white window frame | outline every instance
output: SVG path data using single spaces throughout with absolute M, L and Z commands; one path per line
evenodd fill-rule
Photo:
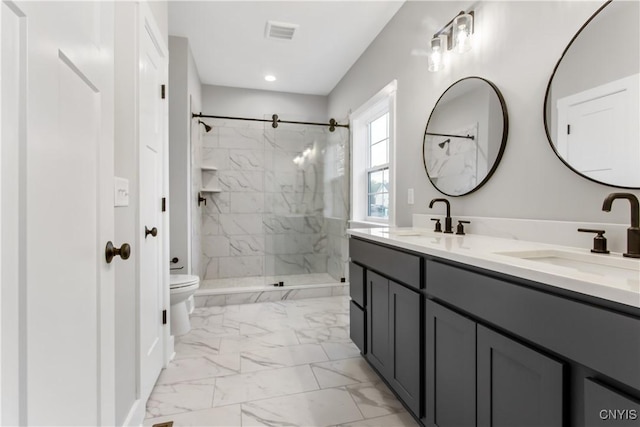
M 370 223 L 374 225 L 384 225 L 395 226 L 395 190 L 396 186 L 395 161 L 395 123 L 397 82 L 395 79 L 350 115 L 351 131 L 351 223 Z M 385 168 L 388 165 L 389 177 L 389 207 L 388 218 L 368 217 L 368 172 Z M 388 124 L 389 139 L 388 144 L 388 164 L 369 168 L 369 123 L 387 112 L 389 113 Z
M 390 157 L 389 150 L 390 146 L 389 123 L 390 116 L 386 105 L 377 104 L 381 107 L 372 109 L 378 113 L 374 114 L 366 120 L 367 129 L 366 150 L 365 176 L 367 181 L 366 202 L 366 211 L 365 220 L 371 222 L 388 222 L 388 216 L 384 218 L 372 216 L 369 215 L 370 199 L 371 195 L 369 186 L 371 173 L 381 171 L 387 170 L 390 178 Z M 371 138 L 371 123 L 377 120 L 386 115 L 387 115 L 387 158 L 387 163 L 371 166 L 371 150 L 373 145 Z M 391 198 L 389 193 L 387 190 L 388 197 Z

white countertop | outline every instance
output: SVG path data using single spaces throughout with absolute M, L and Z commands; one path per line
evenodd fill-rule
M 347 229 L 349 235 L 397 247 L 478 267 L 542 283 L 564 289 L 640 308 L 640 259 L 623 258 L 621 253 L 599 254 L 591 254 L 589 249 L 570 247 L 479 235 L 469 234 L 461 236 L 453 234 L 436 233 L 429 229 L 396 227 L 392 228 Z M 596 259 L 614 263 L 619 262 L 632 267 L 628 272 L 628 277 L 617 277 L 598 271 L 598 265 L 594 263 L 594 268 L 587 272 L 565 266 L 502 254 L 504 252 L 529 252 L 532 251 L 560 251 L 565 254 L 587 257 L 608 257 Z

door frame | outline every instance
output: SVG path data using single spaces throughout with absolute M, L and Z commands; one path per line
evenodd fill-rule
M 165 85 L 165 97 L 162 104 L 163 127 L 162 132 L 162 156 L 161 160 L 162 174 L 162 195 L 166 198 L 168 194 L 169 184 L 168 169 L 168 90 L 166 86 L 168 82 L 168 48 L 149 5 L 145 2 L 139 2 L 136 34 L 136 58 L 139 58 L 142 36 L 147 30 L 151 31 L 156 45 L 161 51 L 165 60 L 163 66 L 163 81 Z M 169 248 L 169 222 L 168 199 L 165 204 L 166 210 L 160 213 L 162 217 L 162 227 L 160 237 L 162 268 L 160 275 L 161 281 L 161 295 L 163 308 L 167 313 L 167 323 L 163 326 L 162 341 L 160 345 L 163 355 L 163 368 L 166 368 L 173 355 L 173 343 L 170 339 L 170 322 L 169 261 L 170 257 Z M 136 292 L 137 300 L 136 306 L 137 336 L 136 345 L 137 353 L 136 357 L 137 375 L 137 395 L 141 408 L 143 419 L 148 396 L 141 396 L 143 378 L 143 355 L 141 351 L 141 306 L 140 301 L 141 291 L 140 282 L 142 269 L 140 263 L 141 258 L 140 253 L 141 244 L 137 245 Z M 138 199 L 137 203 L 136 234 L 139 243 L 143 237 L 143 229 L 140 204 L 141 200 L 140 193 L 141 187 L 140 166 L 141 155 L 140 138 L 137 132 L 136 137 Z M 139 121 L 139 96 L 140 88 L 139 75 L 136 68 L 136 82 L 135 87 L 137 111 L 135 120 Z M 136 130 L 138 133 L 140 127 L 136 125 Z M 170 352 L 168 347 L 171 343 Z
M 144 234 L 141 225 L 139 189 L 140 183 L 139 105 L 140 91 L 138 67 L 138 61 L 140 49 L 140 38 L 146 24 L 153 33 L 157 43 L 166 58 L 168 58 L 168 48 L 149 5 L 145 2 L 123 2 L 118 5 L 119 17 L 126 15 L 127 19 L 117 22 L 119 32 L 129 33 L 132 43 L 126 46 L 126 53 L 120 54 L 121 62 L 115 73 L 126 68 L 125 78 L 130 80 L 125 84 L 130 88 L 126 101 L 128 111 L 127 122 L 122 125 L 122 133 L 134 146 L 135 159 L 131 159 L 136 168 L 130 184 L 135 190 L 131 205 L 134 210 L 132 221 L 133 233 L 131 237 L 135 261 L 135 326 L 135 352 L 134 356 L 135 376 L 135 400 L 130 403 L 123 426 L 140 426 L 145 418 L 147 396 L 141 396 L 142 370 L 141 338 L 140 281 L 141 268 L 140 263 L 140 242 Z M 160 234 L 162 259 L 167 262 L 163 266 L 162 275 L 163 291 L 162 296 L 163 306 L 169 314 L 170 301 L 169 286 L 169 204 L 167 199 L 167 209 L 163 214 Z M 163 116 L 165 123 L 163 131 L 162 154 L 163 181 L 162 186 L 163 197 L 168 197 L 168 90 L 165 90 L 165 97 L 163 107 Z M 166 367 L 173 356 L 173 342 L 170 335 L 170 320 L 167 316 L 167 323 L 164 327 L 162 348 L 163 352 L 163 367 Z M 168 61 L 164 79 L 168 82 Z

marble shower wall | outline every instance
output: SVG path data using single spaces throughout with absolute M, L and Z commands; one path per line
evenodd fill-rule
M 203 209 L 201 275 L 203 280 L 266 275 L 271 276 L 327 272 L 329 256 L 328 243 L 328 226 L 325 217 L 325 156 L 327 152 L 328 129 L 320 127 L 282 124 L 275 130 L 267 123 L 241 121 L 209 120 L 214 129 L 203 137 L 202 164 L 217 166 L 218 171 L 203 174 L 203 186 L 220 187 L 221 193 L 207 193 L 207 206 Z

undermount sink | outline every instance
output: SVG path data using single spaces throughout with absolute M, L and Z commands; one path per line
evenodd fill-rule
M 550 250 L 516 251 L 496 252 L 496 254 L 508 256 L 572 269 L 580 272 L 585 273 L 613 278 L 613 277 L 635 281 L 640 281 L 640 260 L 625 258 L 620 256 L 573 252 L 561 250 L 550 249 Z

